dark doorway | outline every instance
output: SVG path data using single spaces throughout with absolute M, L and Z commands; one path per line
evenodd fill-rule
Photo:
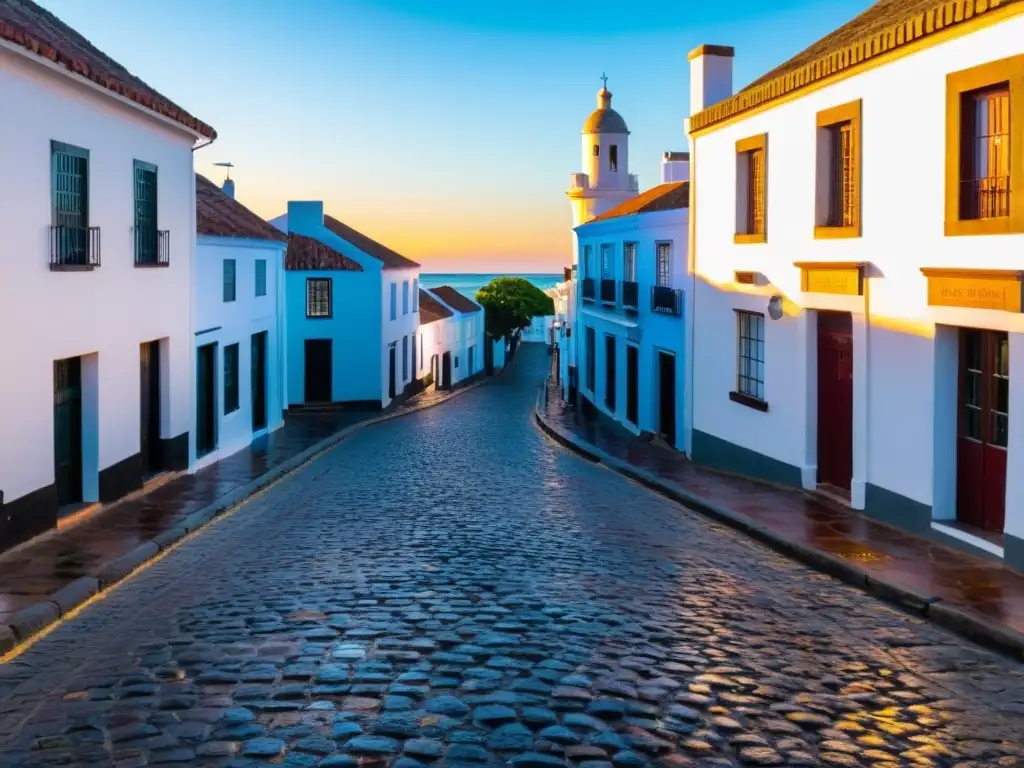
M 82 484 L 83 480 L 82 457 L 81 357 L 54 361 L 54 435 L 55 487 L 58 506 L 79 503 L 83 497 Z
M 1004 531 L 1008 433 L 1009 359 L 1008 334 L 1003 332 L 962 329 L 960 333 L 960 369 L 957 456 L 957 519 L 961 523 L 1000 533 Z
M 332 401 L 332 339 L 305 339 L 305 402 L 310 403 L 328 403 Z
M 616 406 L 616 341 L 614 335 L 608 334 L 605 338 L 606 342 L 605 359 L 605 406 L 614 414 Z
M 844 492 L 849 492 L 852 476 L 853 360 L 852 317 L 850 313 L 819 311 L 818 315 L 817 368 L 818 405 L 817 430 L 818 482 Z
M 450 352 L 444 352 L 442 356 L 442 374 L 441 385 L 442 389 L 450 389 L 452 385 L 452 360 Z
M 638 392 L 639 370 L 639 352 L 637 347 L 627 344 L 626 377 L 626 420 L 635 425 L 638 425 Z
M 394 342 L 389 345 L 389 390 L 388 388 L 389 399 L 394 399 L 396 395 L 396 345 Z
M 433 383 L 435 387 L 440 387 L 441 383 L 440 376 L 440 365 L 438 355 L 433 355 L 431 358 L 430 369 Z
M 658 422 L 659 435 L 672 447 L 676 447 L 676 363 L 674 355 L 664 352 L 658 352 L 659 415 Z
M 207 454 L 215 449 L 217 436 L 216 383 L 216 371 L 217 343 L 200 346 L 197 351 L 197 373 L 196 452 L 197 458 Z
M 159 472 L 162 468 L 160 433 L 161 414 L 160 409 L 160 346 L 158 340 L 140 345 L 140 450 L 143 473 L 147 475 Z
M 471 346 L 468 350 L 468 368 L 467 377 L 472 376 L 475 372 L 475 363 L 474 359 L 475 355 L 475 346 Z
M 484 363 L 485 373 L 488 377 L 494 374 L 494 349 L 495 341 L 489 336 L 485 336 L 484 353 Z
M 268 419 L 267 410 L 267 366 L 266 361 L 267 331 L 251 334 L 251 387 L 252 409 L 252 430 L 255 432 L 266 428 Z

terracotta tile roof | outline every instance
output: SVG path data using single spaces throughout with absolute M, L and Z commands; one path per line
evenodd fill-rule
M 691 131 L 699 131 L 833 76 L 861 63 L 970 20 L 977 16 L 1024 0 L 879 0 L 864 12 L 779 66 L 759 78 L 730 98 L 711 106 L 691 117 Z
M 157 92 L 100 51 L 81 35 L 52 14 L 30 0 L 0 0 L 0 39 L 16 44 L 39 56 L 62 66 L 71 72 L 86 78 L 109 90 L 135 102 L 162 116 L 169 118 L 197 133 L 211 139 L 216 138 L 216 131 Z
M 287 236 L 231 197 L 202 175 L 196 173 L 196 230 L 198 235 L 207 235 L 227 237 L 238 237 L 267 240 L 286 241 Z
M 439 320 L 452 317 L 453 313 L 450 309 L 441 303 L 425 290 L 419 289 L 419 304 L 420 324 L 427 324 Z
M 338 236 L 349 242 L 372 257 L 382 262 L 385 269 L 419 267 L 419 264 L 403 256 L 346 225 L 331 216 L 324 215 L 324 226 Z
M 682 161 L 690 159 L 690 153 L 681 151 L 668 151 L 663 153 L 663 158 L 668 161 Z
M 291 271 L 331 270 L 346 271 L 363 271 L 362 266 L 357 262 L 312 237 L 292 233 L 288 235 L 289 243 L 285 259 L 285 269 Z
M 454 309 L 462 313 L 470 313 L 482 311 L 482 307 L 472 300 L 466 297 L 450 286 L 440 286 L 429 290 L 444 302 Z
M 660 184 L 596 217 L 587 223 L 602 221 L 626 216 L 685 208 L 689 208 L 689 181 L 683 181 Z

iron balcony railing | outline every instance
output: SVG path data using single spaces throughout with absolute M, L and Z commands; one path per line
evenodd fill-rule
M 994 176 L 985 178 L 961 181 L 960 194 L 960 214 L 962 219 L 985 219 L 1005 217 L 1010 216 L 1010 178 L 1006 176 Z
M 634 281 L 622 281 L 622 307 L 627 310 L 637 311 L 639 307 L 639 284 Z
M 585 300 L 594 301 L 596 297 L 596 292 L 595 279 L 591 278 L 584 278 L 581 282 L 582 286 L 582 298 Z
M 652 312 L 680 316 L 682 311 L 682 290 L 663 286 L 652 286 L 651 306 Z
M 602 278 L 600 288 L 601 299 L 602 303 L 611 304 L 615 304 L 617 301 L 617 284 L 614 279 Z
M 135 267 L 165 267 L 169 265 L 169 230 L 136 230 Z
M 101 262 L 101 239 L 99 227 L 83 227 L 60 225 L 50 225 L 50 268 L 55 271 L 90 270 L 100 266 Z

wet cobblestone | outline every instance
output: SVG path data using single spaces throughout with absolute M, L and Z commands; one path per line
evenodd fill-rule
M 0 766 L 151 765 L 449 768 L 510 764 L 519 768 L 671 768 L 723 766 L 1008 766 L 1024 764 L 1024 673 L 1020 667 L 773 553 L 553 445 L 531 425 L 531 408 L 547 363 L 542 349 L 526 346 L 507 375 L 446 405 L 362 433 L 123 584 L 0 669 Z

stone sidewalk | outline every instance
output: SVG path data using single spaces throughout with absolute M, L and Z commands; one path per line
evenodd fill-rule
M 104 507 L 71 527 L 56 529 L 0 555 L 0 655 L 125 576 L 142 564 L 227 510 L 285 476 L 360 428 L 442 403 L 486 382 L 487 378 L 451 392 L 429 389 L 386 411 L 325 409 L 289 415 L 284 426 L 248 447 L 192 474 L 181 474 L 150 492 Z
M 538 398 L 536 416 L 541 428 L 564 445 L 692 508 L 751 535 L 764 543 L 811 566 L 907 608 L 971 638 L 1024 660 L 1024 577 L 1004 566 L 902 531 L 853 512 L 818 501 L 805 492 L 789 490 L 701 467 L 676 453 L 640 440 L 610 425 L 586 421 L 563 403 L 556 387 L 548 379 Z

